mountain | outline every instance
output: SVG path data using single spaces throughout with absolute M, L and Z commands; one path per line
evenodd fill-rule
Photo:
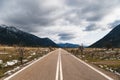
M 58 45 L 48 38 L 40 38 L 34 35 L 23 31 L 16 28 L 12 26 L 9 26 L 4 25 L 0 26 L 0 44 L 3 45 L 7 45 L 11 46 L 15 45 L 28 46 L 35 46 L 48 47 L 48 46 L 57 47 Z
M 80 46 L 77 44 L 65 43 L 59 43 L 58 46 L 60 46 L 62 48 L 78 48 Z
M 114 47 L 119 48 L 120 48 L 120 25 L 117 26 L 112 30 L 104 37 L 90 46 L 88 47 L 105 47 L 105 45 L 109 43 L 110 44 Z

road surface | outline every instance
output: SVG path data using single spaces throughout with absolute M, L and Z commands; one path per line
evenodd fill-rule
M 66 51 L 62 49 L 58 49 L 49 53 L 45 56 L 41 58 L 33 63 L 27 66 L 21 70 L 17 72 L 9 77 L 3 80 L 115 80 L 105 74 L 94 68 L 83 61 L 77 58 Z

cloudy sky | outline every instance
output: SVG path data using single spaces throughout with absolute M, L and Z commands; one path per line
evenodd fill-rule
M 101 38 L 105 35 L 113 28 L 120 23 L 120 0 L 0 0 L 0 22 L 1 26 L 3 24 L 7 25 L 14 26 L 18 27 L 20 29 L 24 30 L 24 31 L 32 33 L 40 37 L 48 37 L 57 43 L 63 42 L 67 42 L 80 44 L 82 43 L 86 45 L 89 45 L 95 42 Z

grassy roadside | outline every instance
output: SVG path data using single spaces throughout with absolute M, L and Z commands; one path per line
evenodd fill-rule
M 23 60 L 22 59 L 23 63 L 22 65 L 19 58 L 20 58 L 20 55 L 18 49 L 21 47 L 5 47 L 7 46 L 4 47 L 0 46 L 0 78 L 1 78 L 5 76 L 10 75 L 21 68 L 23 66 L 27 65 L 27 63 L 33 60 L 37 60 L 36 59 L 43 56 L 44 55 L 45 55 L 51 51 L 50 48 L 44 48 L 36 47 L 38 48 L 34 47 L 24 47 Z
M 95 65 L 107 71 L 109 71 L 116 74 L 120 76 L 120 49 L 114 49 L 113 51 L 111 50 L 102 49 L 98 48 L 85 48 L 83 54 L 79 49 L 75 48 L 66 48 L 66 50 L 79 58 L 85 61 Z

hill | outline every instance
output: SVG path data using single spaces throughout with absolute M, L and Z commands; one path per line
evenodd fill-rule
M 53 42 L 53 41 L 48 38 L 40 38 L 34 35 L 23 31 L 16 28 L 12 26 L 8 26 L 4 25 L 5 26 L 0 26 L 0 44 L 3 45 L 7 45 L 11 46 L 15 45 L 28 46 L 35 46 L 48 47 L 48 46 L 57 47 L 57 44 Z
M 120 25 L 117 26 L 112 30 L 105 36 L 101 39 L 90 46 L 88 47 L 99 47 L 97 48 L 105 47 L 106 44 L 111 44 L 113 47 L 120 48 Z

